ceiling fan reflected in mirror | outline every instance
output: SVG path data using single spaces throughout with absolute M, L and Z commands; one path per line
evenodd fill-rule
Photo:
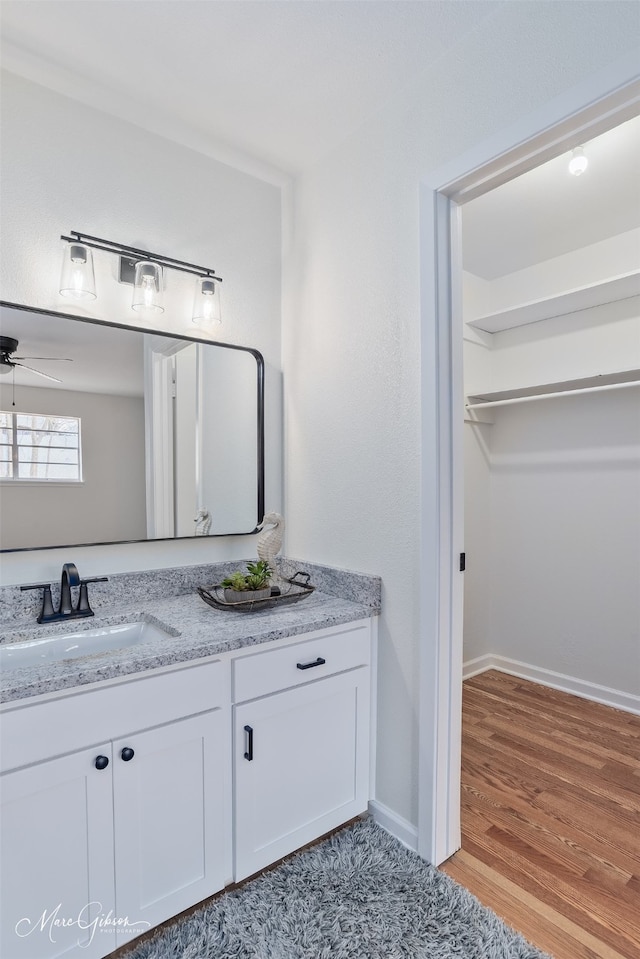
M 16 368 L 24 369 L 31 373 L 58 383 L 63 381 L 58 378 L 27 365 L 19 361 L 26 360 L 40 362 L 59 361 L 72 362 L 71 358 L 55 357 L 17 356 L 15 354 L 19 345 L 19 341 L 12 337 L 4 336 L 0 336 L 0 375 L 8 374 L 14 372 Z

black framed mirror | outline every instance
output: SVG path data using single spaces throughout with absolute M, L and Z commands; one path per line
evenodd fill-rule
M 254 533 L 264 514 L 264 360 L 259 350 L 54 312 L 0 300 L 0 552 Z

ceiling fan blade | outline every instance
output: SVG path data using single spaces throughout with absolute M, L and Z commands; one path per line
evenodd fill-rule
M 12 358 L 15 360 L 25 360 L 48 361 L 64 361 L 73 362 L 72 358 L 54 357 L 48 357 L 26 356 L 16 356 Z
M 32 373 L 48 379 L 58 383 L 63 383 L 60 379 L 27 366 L 21 363 L 11 362 L 13 366 L 22 368 Z

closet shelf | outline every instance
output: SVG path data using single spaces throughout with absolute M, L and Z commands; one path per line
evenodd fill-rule
M 600 282 L 564 292 L 557 295 L 526 303 L 504 310 L 496 312 L 468 321 L 467 325 L 488 333 L 494 333 L 530 324 L 620 300 L 640 295 L 640 270 L 617 276 Z
M 560 396 L 573 395 L 640 386 L 640 369 L 595 375 L 588 377 L 508 390 L 468 395 L 465 410 L 483 409 L 535 400 L 554 398 Z

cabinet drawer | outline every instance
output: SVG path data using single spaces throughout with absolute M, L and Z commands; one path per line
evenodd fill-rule
M 227 663 L 217 661 L 125 681 L 116 685 L 93 686 L 43 703 L 10 704 L 0 715 L 0 739 L 3 771 L 23 766 L 145 729 L 229 704 Z
M 350 625 L 339 631 L 312 636 L 306 640 L 236 659 L 233 664 L 234 701 L 239 703 L 353 668 L 369 664 L 370 658 L 370 627 L 367 621 L 356 626 Z

